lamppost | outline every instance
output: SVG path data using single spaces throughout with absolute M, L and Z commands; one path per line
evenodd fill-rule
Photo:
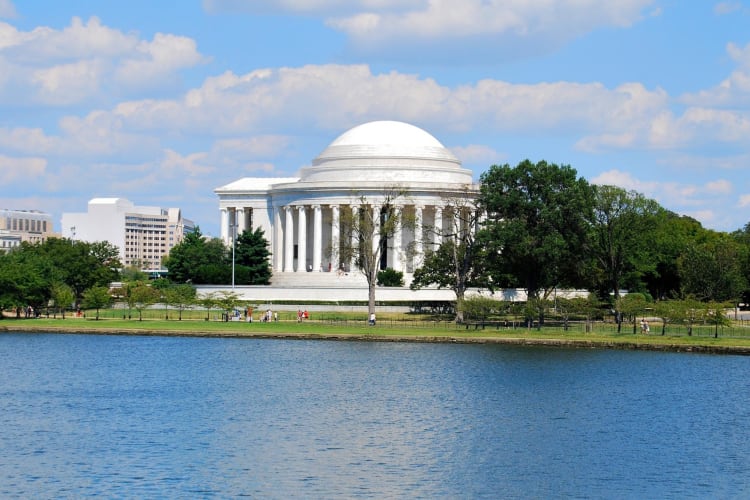
M 235 287 L 235 252 L 236 232 L 237 226 L 236 222 L 231 225 L 232 235 L 232 277 L 231 286 L 233 290 Z

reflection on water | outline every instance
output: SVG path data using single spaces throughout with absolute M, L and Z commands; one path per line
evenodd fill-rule
M 485 345 L 439 345 L 321 341 L 0 334 L 0 405 L 2 412 L 0 487 L 1 497 L 201 497 L 342 498 L 427 497 L 431 498 L 526 497 L 741 497 L 749 495 L 750 369 L 747 357 L 509 347 Z

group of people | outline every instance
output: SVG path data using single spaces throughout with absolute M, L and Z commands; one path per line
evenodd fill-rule
M 297 318 L 298 322 L 309 319 L 309 314 L 307 310 L 302 311 L 301 309 L 298 309 L 297 314 Z

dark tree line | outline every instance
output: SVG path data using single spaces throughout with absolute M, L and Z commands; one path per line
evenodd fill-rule
M 172 286 L 169 293 L 155 294 L 148 291 L 160 287 L 151 287 L 146 274 L 135 268 L 122 268 L 117 247 L 107 242 L 92 243 L 61 238 L 50 238 L 43 242 L 32 244 L 26 242 L 6 253 L 0 253 L 0 311 L 29 311 L 49 311 L 65 313 L 66 308 L 79 305 L 97 310 L 108 305 L 111 300 L 110 287 L 113 282 L 127 282 L 123 289 L 127 299 L 136 298 L 132 304 L 144 304 L 151 300 L 169 302 L 173 300 L 173 292 L 188 293 Z M 230 284 L 232 277 L 232 249 L 218 239 L 205 239 L 198 230 L 186 236 L 184 241 L 174 247 L 164 263 L 168 270 L 168 281 L 176 285 L 211 284 Z M 238 236 L 234 249 L 235 284 L 269 284 L 271 275 L 268 245 L 261 228 L 251 231 L 246 231 Z
M 456 290 L 460 321 L 462 296 L 467 286 L 493 289 L 506 288 L 524 288 L 531 304 L 545 301 L 556 288 L 588 289 L 596 293 L 600 301 L 614 308 L 622 290 L 640 293 L 649 300 L 684 299 L 690 298 L 705 302 L 748 302 L 750 298 L 750 224 L 731 234 L 705 229 L 696 220 L 675 214 L 639 193 L 612 186 L 591 185 L 569 166 L 525 160 L 516 166 L 494 165 L 481 176 L 479 195 L 470 210 L 479 220 L 474 240 L 461 235 L 445 238 L 437 251 L 426 255 L 423 267 L 415 272 L 412 288 L 435 285 Z M 543 307 L 538 307 L 539 321 L 543 321 Z
M 45 310 L 52 300 L 59 307 L 68 307 L 82 299 L 86 290 L 98 286 L 107 286 L 118 279 L 121 266 L 117 247 L 105 242 L 92 243 L 56 238 L 51 238 L 41 243 L 33 244 L 25 242 L 6 254 L 0 254 L 0 310 L 11 310 L 30 306 L 36 311 Z
M 172 249 L 164 264 L 168 271 L 168 279 L 175 283 L 210 284 L 230 284 L 232 280 L 232 247 L 225 245 L 219 238 L 206 239 L 197 228 L 194 233 L 188 234 L 183 241 Z M 271 274 L 269 245 L 262 230 L 259 226 L 254 231 L 248 230 L 238 235 L 234 248 L 234 283 L 242 285 L 266 285 L 270 283 Z

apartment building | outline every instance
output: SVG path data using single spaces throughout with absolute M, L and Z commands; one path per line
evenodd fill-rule
M 180 208 L 163 208 L 148 206 L 137 206 L 125 198 L 95 198 L 89 201 L 86 213 L 62 213 L 62 233 L 64 237 L 91 242 L 106 241 L 119 248 L 121 261 L 125 267 L 134 266 L 146 271 L 158 271 L 162 269 L 162 260 L 176 244 L 180 243 L 185 235 L 196 230 L 193 221 L 183 218 Z

